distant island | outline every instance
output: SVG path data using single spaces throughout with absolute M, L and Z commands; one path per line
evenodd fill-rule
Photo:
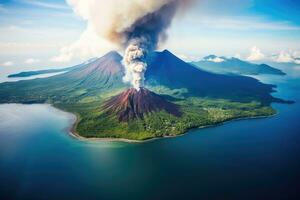
M 63 69 L 52 69 L 46 70 L 30 71 L 22 72 L 14 74 L 12 74 L 8 75 L 8 78 L 16 78 L 29 77 L 38 75 L 47 74 L 62 72 L 68 71 L 69 69 L 70 68 L 65 68 Z
M 212 55 L 204 57 L 202 60 L 195 62 L 191 62 L 191 64 L 203 70 L 204 70 L 216 73 L 224 74 L 228 74 L 233 73 L 243 75 L 255 75 L 264 74 L 281 75 L 285 75 L 285 73 L 280 70 L 270 66 L 266 64 L 256 64 L 241 60 L 241 59 L 236 58 L 232 57 L 233 58 L 220 57 L 213 55 Z
M 16 78 L 29 77 L 38 75 L 49 74 L 62 72 L 66 72 L 74 69 L 79 68 L 82 66 L 87 64 L 95 60 L 95 58 L 91 59 L 86 62 L 75 66 L 62 68 L 58 69 L 50 69 L 42 70 L 30 71 L 18 72 L 20 73 L 11 74 L 6 77 L 10 78 Z
M 270 106 L 272 102 L 291 103 L 271 96 L 275 86 L 261 83 L 254 78 L 231 74 L 217 74 L 205 71 L 181 60 L 170 52 L 166 50 L 162 52 L 155 52 L 148 57 L 148 68 L 145 75 L 145 87 L 138 92 L 122 81 L 124 74 L 124 68 L 121 62 L 123 57 L 115 51 L 110 52 L 98 59 L 74 67 L 65 73 L 46 78 L 13 82 L 0 83 L 0 103 L 49 103 L 58 108 L 73 113 L 78 117 L 73 129 L 73 133 L 79 137 L 136 140 L 140 141 L 154 138 L 176 136 L 184 133 L 192 128 L 214 125 L 233 119 L 266 116 L 271 116 L 277 112 Z

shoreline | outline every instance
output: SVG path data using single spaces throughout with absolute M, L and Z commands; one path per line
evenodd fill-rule
M 96 137 L 91 138 L 87 138 L 80 135 L 76 130 L 78 124 L 80 120 L 80 116 L 78 114 L 69 112 L 56 107 L 54 105 L 50 105 L 53 107 L 69 115 L 73 117 L 71 124 L 67 129 L 66 131 L 68 132 L 69 136 L 78 140 L 85 141 L 95 141 L 112 142 L 118 142 L 135 143 L 140 143 L 145 141 L 136 140 L 132 140 L 123 138 L 94 138 Z
M 76 128 L 80 120 L 80 116 L 77 114 L 69 112 L 66 111 L 56 107 L 54 105 L 48 104 L 55 108 L 72 116 L 73 116 L 73 122 L 71 122 L 71 127 L 70 125 L 67 129 L 68 134 L 73 138 L 83 141 L 89 141 L 110 142 L 114 142 L 135 143 L 143 143 L 161 139 L 173 138 L 183 136 L 187 134 L 192 130 L 208 128 L 217 127 L 231 122 L 238 121 L 256 119 L 270 118 L 275 116 L 278 114 L 277 110 L 274 114 L 266 116 L 245 117 L 243 117 L 227 120 L 226 121 L 214 124 L 191 128 L 187 130 L 187 131 L 183 133 L 178 135 L 170 136 L 159 137 L 142 140 L 134 140 L 122 138 L 95 138 L 97 137 L 87 138 L 82 136 L 76 132 Z
M 76 128 L 80 120 L 80 116 L 76 113 L 69 112 L 61 108 L 59 108 L 52 104 L 44 103 L 40 103 L 40 105 L 44 105 L 49 106 L 50 109 L 53 109 L 57 112 L 61 112 L 69 116 L 69 122 L 68 126 L 63 129 L 69 136 L 75 139 L 83 141 L 90 141 L 109 142 L 113 142 L 134 143 L 141 143 L 150 142 L 155 140 L 162 139 L 173 138 L 183 136 L 187 134 L 193 130 L 200 129 L 216 127 L 232 122 L 237 121 L 256 119 L 269 118 L 276 116 L 278 114 L 277 110 L 274 114 L 266 116 L 265 116 L 243 117 L 231 119 L 226 121 L 214 124 L 196 127 L 191 128 L 187 130 L 183 133 L 178 135 L 159 137 L 151 138 L 143 140 L 134 140 L 122 138 L 87 138 L 80 135 L 76 130 Z M 11 104 L 19 104 L 17 103 L 8 103 Z M 20 104 L 23 105 L 27 105 L 25 104 Z M 36 104 L 31 104 L 34 105 L 38 105 Z

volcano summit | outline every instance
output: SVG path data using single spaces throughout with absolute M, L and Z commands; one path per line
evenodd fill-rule
M 116 113 L 120 121 L 127 121 L 132 120 L 136 118 L 142 118 L 145 114 L 153 112 L 157 112 L 163 110 L 172 115 L 179 117 L 181 116 L 178 106 L 166 100 L 162 97 L 152 92 L 145 88 L 141 88 L 137 91 L 135 88 L 131 88 L 118 95 L 113 97 L 105 103 L 103 107 L 111 114 Z

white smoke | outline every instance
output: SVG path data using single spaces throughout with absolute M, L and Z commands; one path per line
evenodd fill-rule
M 68 4 L 73 8 L 74 12 L 88 22 L 88 26 L 93 27 L 93 28 L 99 36 L 106 38 L 108 40 L 117 44 L 122 48 L 126 48 L 123 62 L 126 70 L 124 81 L 130 82 L 134 88 L 138 89 L 144 85 L 144 75 L 147 67 L 146 60 L 147 54 L 157 48 L 158 43 L 166 38 L 165 31 L 169 26 L 179 7 L 185 7 L 193 0 L 108 0 L 67 0 Z
M 125 51 L 125 54 L 123 62 L 125 67 L 125 75 L 123 79 L 126 82 L 130 82 L 133 87 L 138 90 L 139 90 L 140 87 L 143 87 L 144 81 L 144 74 L 147 68 L 147 65 L 144 59 L 145 59 L 146 53 L 147 55 L 146 49 L 141 47 L 141 43 L 138 41 L 133 41 L 127 48 Z

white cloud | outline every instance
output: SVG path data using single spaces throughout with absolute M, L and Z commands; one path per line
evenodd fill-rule
M 2 64 L 4 66 L 13 66 L 15 64 L 11 61 L 7 61 Z
M 266 57 L 265 56 L 258 47 L 255 46 L 251 48 L 250 53 L 250 54 L 247 58 L 248 61 L 257 61 L 262 60 Z
M 69 62 L 76 58 L 77 59 L 85 60 L 94 57 L 98 57 L 116 48 L 114 45 L 98 36 L 97 35 L 91 27 L 88 27 L 82 34 L 79 39 L 71 44 L 61 48 L 60 53 L 59 55 L 52 58 L 51 59 L 52 62 Z
M 79 36 L 81 31 L 74 28 L 53 27 L 33 27 L 26 25 L 20 26 L 20 23 L 18 26 L 14 25 L 9 25 L 0 27 L 1 38 L 0 43 L 0 56 L 25 56 L 19 61 L 24 62 L 26 58 L 49 57 L 53 56 L 58 53 L 60 48 L 66 45 L 71 42 Z M 7 58 L 10 60 L 12 58 Z
M 203 61 L 207 61 L 211 62 L 220 63 L 225 61 L 225 59 L 221 57 L 216 56 L 212 55 L 214 56 L 211 56 L 203 58 Z
M 206 60 L 208 61 L 218 63 L 220 63 L 226 61 L 222 58 L 220 57 L 216 57 L 214 58 L 210 58 Z
M 21 23 L 20 24 L 28 26 L 26 25 L 33 25 L 34 23 L 34 21 L 30 20 L 24 20 L 19 22 Z
M 272 57 L 273 59 L 273 61 L 281 63 L 291 63 L 300 64 L 300 51 L 297 51 L 289 50 L 287 51 L 281 51 L 279 54 Z
M 40 62 L 40 60 L 38 59 L 33 58 L 29 58 L 25 60 L 24 63 L 27 64 L 32 64 Z
M 56 51 L 56 49 L 59 49 L 60 44 L 50 43 L 38 43 L 20 42 L 0 42 L 0 55 L 8 55 L 12 56 L 21 55 L 27 55 L 24 59 L 34 54 L 35 55 L 45 53 L 43 54 L 48 54 L 50 50 L 52 51 Z
M 234 58 L 242 59 L 242 57 L 240 53 L 236 53 L 234 56 Z
M 67 10 L 71 10 L 70 7 L 67 6 L 62 4 L 54 3 L 45 2 L 34 0 L 22 0 L 21 2 L 35 6 L 46 8 L 52 9 Z
M 275 57 L 275 61 L 277 62 L 288 63 L 295 61 L 294 60 L 292 56 L 289 52 L 281 51 L 279 55 Z
M 190 24 L 196 24 L 207 28 L 211 28 L 227 30 L 269 30 L 280 31 L 285 30 L 287 31 L 300 30 L 300 26 L 295 25 L 288 21 L 269 21 L 261 17 L 243 17 L 235 18 L 237 17 L 219 16 L 203 16 L 199 17 L 195 16 L 189 19 Z
M 173 52 L 177 57 L 187 62 L 195 61 L 200 58 L 198 58 L 198 57 L 190 55 L 177 53 L 175 52 Z

